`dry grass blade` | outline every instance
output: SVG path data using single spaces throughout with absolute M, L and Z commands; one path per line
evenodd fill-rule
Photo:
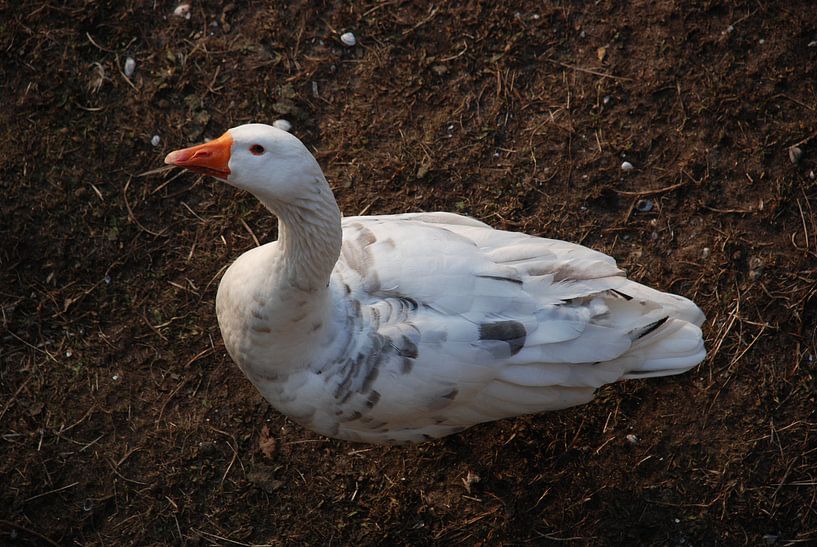
M 123 197 L 128 213 L 128 218 L 142 230 L 147 233 L 156 237 L 166 237 L 164 234 L 165 229 L 160 232 L 155 232 L 143 226 L 138 220 L 133 212 L 133 211 L 128 200 L 127 193 L 129 185 L 130 185 L 131 179 L 129 178 L 123 189 Z

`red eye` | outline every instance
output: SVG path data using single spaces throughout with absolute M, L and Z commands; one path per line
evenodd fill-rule
M 257 156 L 263 154 L 265 150 L 264 147 L 258 144 L 254 144 L 249 149 L 252 154 Z

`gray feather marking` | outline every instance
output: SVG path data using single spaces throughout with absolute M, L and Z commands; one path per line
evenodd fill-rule
M 643 330 L 637 334 L 636 339 L 642 338 L 653 332 L 665 323 L 668 319 L 668 317 L 665 317 L 652 323 L 643 328 Z M 631 332 L 631 334 L 635 334 L 635 332 Z
M 370 293 L 379 290 L 380 286 L 379 279 L 375 271 L 370 269 L 373 263 L 370 249 L 367 248 L 377 240 L 376 236 L 371 230 L 360 223 L 354 223 L 349 226 L 358 230 L 357 238 L 353 242 L 348 240 L 344 242 L 341 248 L 341 258 L 346 264 L 350 268 L 357 273 L 364 282 L 366 291 Z
M 413 359 L 418 356 L 418 349 L 415 343 L 403 334 L 401 338 L 402 346 L 396 350 L 400 356 L 407 357 Z
M 511 355 L 518 353 L 524 346 L 527 334 L 526 330 L 523 324 L 517 321 L 508 320 L 506 321 L 497 321 L 489 323 L 484 323 L 479 326 L 479 336 L 480 340 L 493 340 L 506 342 L 510 348 Z
M 628 301 L 632 300 L 633 297 L 615 289 L 610 289 L 611 292 L 623 298 Z
M 521 279 L 512 278 L 508 277 L 501 276 L 485 275 L 479 275 L 478 277 L 485 279 L 489 279 L 508 282 L 515 284 L 522 285 L 523 283 Z
M 368 400 L 367 398 L 366 406 L 371 409 L 379 402 L 381 396 L 379 392 L 374 389 L 369 395 Z

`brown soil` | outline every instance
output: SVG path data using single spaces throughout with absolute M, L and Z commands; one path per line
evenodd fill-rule
M 817 184 L 817 13 L 811 0 L 775 3 L 677 0 L 519 3 L 336 2 L 193 2 L 191 20 L 173 17 L 173 1 L 37 1 L 0 3 L 0 143 L 0 309 L 0 485 L 0 542 L 15 544 L 190 544 L 509 543 L 571 540 L 596 544 L 751 544 L 817 541 L 817 437 L 815 412 L 817 299 Z M 407 448 L 370 447 L 329 440 L 296 427 L 269 408 L 225 354 L 212 304 L 220 273 L 239 253 L 275 236 L 275 221 L 252 197 L 212 180 L 170 170 L 146 176 L 168 152 L 250 120 L 270 122 L 281 116 L 316 153 L 346 214 L 444 210 L 469 214 L 495 226 L 576 241 L 613 255 L 637 280 L 691 297 L 707 311 L 708 360 L 685 376 L 610 385 L 585 407 L 486 424 L 440 441 Z M 349 29 L 359 38 L 356 47 L 342 47 L 338 35 Z M 130 80 L 120 71 L 128 55 L 137 61 Z M 792 144 L 802 151 L 798 162 L 789 161 Z

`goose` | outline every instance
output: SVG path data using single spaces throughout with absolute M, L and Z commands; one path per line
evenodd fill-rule
M 213 141 L 169 153 L 164 162 L 213 177 L 252 194 L 278 219 L 278 240 L 246 251 L 227 269 L 217 289 L 216 314 L 227 352 L 257 390 L 276 409 L 302 426 L 325 436 L 353 442 L 400 444 L 436 439 L 488 421 L 567 408 L 592 401 L 597 388 L 618 380 L 680 374 L 700 363 L 706 355 L 701 328 L 705 315 L 691 300 L 628 280 L 613 258 L 577 244 L 495 229 L 473 218 L 446 212 L 344 217 L 316 159 L 299 139 L 282 129 L 255 123 L 234 127 Z

